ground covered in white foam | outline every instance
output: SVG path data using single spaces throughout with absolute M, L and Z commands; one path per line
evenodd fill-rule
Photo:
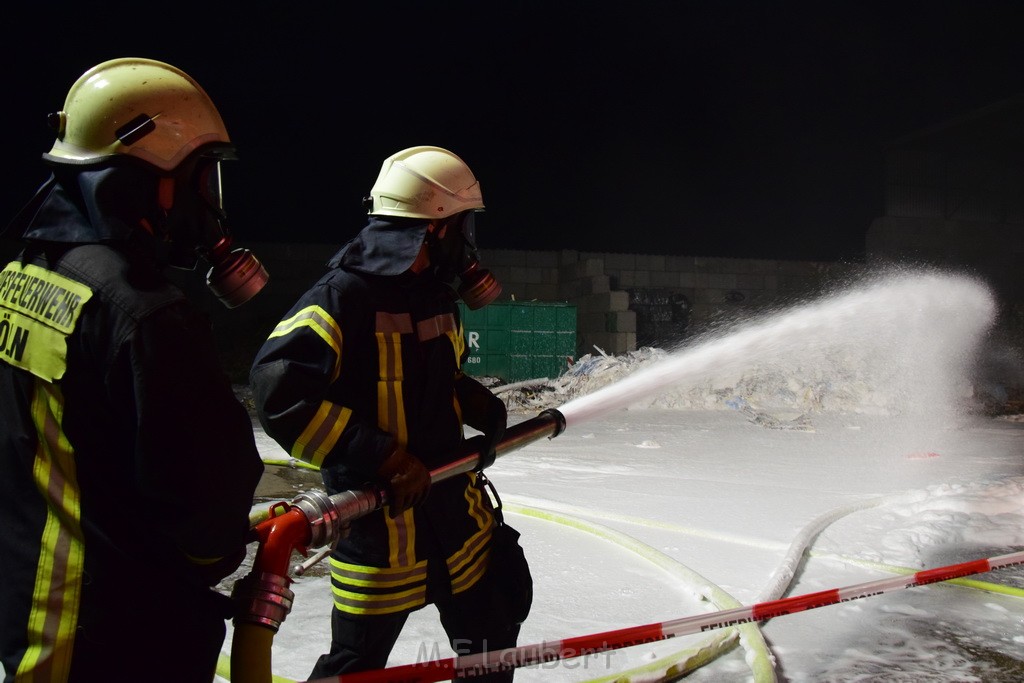
M 522 537 L 535 575 L 536 603 L 519 642 L 529 644 L 684 617 L 730 606 L 705 598 L 719 590 L 745 605 L 895 576 L 899 568 L 917 570 L 1009 553 L 1024 547 L 1024 425 L 982 417 L 965 419 L 926 436 L 904 429 L 903 421 L 876 416 L 821 416 L 813 420 L 814 431 L 775 430 L 758 425 L 736 411 L 622 410 L 504 456 L 490 472 Z M 1017 595 L 998 594 L 982 588 L 938 583 L 772 619 L 760 627 L 781 681 L 903 680 L 908 681 L 1017 681 L 1024 673 L 1024 570 L 1010 567 L 972 578 L 1017 588 Z M 329 640 L 329 579 L 317 575 L 297 580 L 295 606 L 274 642 L 274 673 L 302 681 Z M 707 645 L 706 633 L 518 671 L 519 681 L 586 681 L 645 667 L 652 670 L 632 680 L 655 680 L 687 650 Z M 392 664 L 452 656 L 430 607 L 414 614 L 393 654 Z M 754 681 L 749 660 L 758 653 L 739 644 L 691 674 L 693 681 Z M 835 516 L 805 544 L 794 580 L 778 594 L 765 593 L 794 552 L 790 546 L 820 519 Z
M 620 359 L 588 354 L 571 373 L 536 386 L 501 391 L 520 421 L 549 406 L 562 409 L 569 425 L 564 433 L 505 455 L 489 470 L 527 551 L 535 576 L 536 600 L 519 642 L 529 644 L 663 621 L 789 596 L 801 595 L 1024 549 L 1024 423 L 981 415 L 972 404 L 973 370 L 992 321 L 994 303 L 979 283 L 934 273 L 910 274 L 864 285 L 693 343 L 673 353 L 650 350 Z M 521 669 L 516 681 L 664 680 L 668 671 L 688 671 L 696 681 L 1020 681 L 1024 673 L 1024 569 L 1008 567 L 960 582 L 916 587 L 774 618 L 736 633 L 727 629 Z M 303 680 L 329 641 L 329 579 L 310 574 L 295 581 L 295 606 L 274 641 L 273 670 L 281 677 Z M 413 614 L 392 656 L 392 665 L 452 656 L 432 607 Z M 258 431 L 264 456 L 281 459 L 283 452 Z

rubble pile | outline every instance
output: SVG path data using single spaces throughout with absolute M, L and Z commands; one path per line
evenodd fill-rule
M 790 358 L 752 364 L 741 369 L 727 369 L 704 377 L 697 383 L 668 390 L 637 403 L 634 407 L 686 410 L 738 410 L 754 422 L 768 428 L 810 430 L 809 415 L 818 413 L 845 412 L 898 416 L 912 400 L 900 369 L 868 357 L 866 349 L 845 348 L 797 359 Z M 671 353 L 661 349 L 646 347 L 622 355 L 612 356 L 597 348 L 595 353 L 582 356 L 560 376 L 552 379 L 545 378 L 492 388 L 512 411 L 533 412 L 561 406 L 573 399 L 593 392 L 638 371 L 667 359 Z M 966 397 L 971 392 L 968 386 L 963 392 Z

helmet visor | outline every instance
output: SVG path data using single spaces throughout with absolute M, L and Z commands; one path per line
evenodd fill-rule
M 219 215 L 224 211 L 221 169 L 221 163 L 218 159 L 201 159 L 195 174 L 196 189 L 203 202 Z
M 476 235 L 477 225 L 483 212 L 475 210 L 470 210 L 462 212 L 459 221 L 462 235 L 470 248 L 475 251 L 477 247 Z

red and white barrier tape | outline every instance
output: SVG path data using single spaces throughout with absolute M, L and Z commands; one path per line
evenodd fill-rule
M 553 661 L 573 658 L 751 622 L 760 621 L 812 609 L 900 590 L 986 572 L 1003 567 L 1024 564 L 1024 551 L 921 571 L 911 575 L 878 580 L 711 613 L 595 634 L 483 653 L 319 679 L 306 683 L 432 683 L 449 680 L 457 676 L 470 678 L 494 671 L 507 670 Z

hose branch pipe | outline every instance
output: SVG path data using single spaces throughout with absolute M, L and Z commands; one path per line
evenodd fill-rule
M 564 416 L 557 409 L 546 409 L 535 417 L 507 428 L 502 440 L 495 447 L 495 457 L 497 458 L 519 449 L 544 437 L 553 438 L 564 431 L 566 424 Z M 462 473 L 475 470 L 480 462 L 481 453 L 474 451 L 461 455 L 452 461 L 431 471 L 431 482 L 435 483 Z
M 260 657 L 250 657 L 254 650 L 265 650 L 291 610 L 295 594 L 290 589 L 289 564 L 294 551 L 306 556 L 310 549 L 331 548 L 347 533 L 350 522 L 381 508 L 388 502 L 385 490 L 372 486 L 362 489 L 345 491 L 331 495 L 318 491 L 305 492 L 297 496 L 291 503 L 275 502 L 265 511 L 250 517 L 253 539 L 259 543 L 251 572 L 235 583 L 231 594 L 237 606 L 234 618 L 235 635 L 232 644 L 232 668 L 234 681 L 237 660 L 260 661 Z M 495 456 L 500 457 L 545 437 L 553 438 L 565 430 L 565 417 L 557 409 L 546 409 L 533 418 L 509 427 L 495 449 Z M 475 470 L 480 462 L 480 452 L 461 453 L 455 460 L 430 471 L 432 483 Z M 236 679 L 244 683 L 271 680 L 266 666 L 260 665 L 254 673 L 244 672 Z

